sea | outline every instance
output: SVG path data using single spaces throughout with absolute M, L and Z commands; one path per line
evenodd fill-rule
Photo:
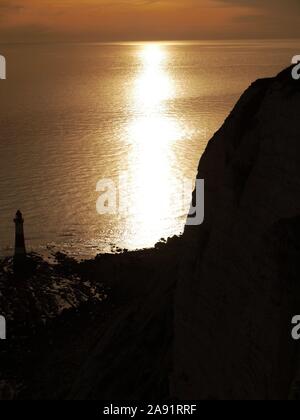
M 93 257 L 98 254 L 154 247 L 156 243 L 183 232 L 198 164 L 209 140 L 220 127 L 245 89 L 258 78 L 272 77 L 291 64 L 292 57 L 300 54 L 300 40 L 244 40 L 239 41 L 155 42 L 140 43 L 0 44 L 0 54 L 6 58 L 7 80 L 0 80 L 0 256 L 11 255 L 14 247 L 14 215 L 19 208 L 23 213 L 27 250 L 42 253 L 61 251 L 80 259 Z

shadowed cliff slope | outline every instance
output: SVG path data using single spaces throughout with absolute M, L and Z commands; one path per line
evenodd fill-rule
M 200 162 L 198 178 L 205 179 L 205 223 L 198 228 L 187 227 L 183 238 L 185 253 L 176 292 L 175 317 L 174 374 L 172 380 L 172 392 L 177 398 L 214 399 L 271 399 L 292 397 L 291 391 L 296 380 L 300 357 L 298 344 L 291 339 L 291 317 L 300 313 L 300 235 L 300 82 L 292 79 L 290 68 L 274 78 L 257 81 L 245 92 L 219 132 L 215 134 Z

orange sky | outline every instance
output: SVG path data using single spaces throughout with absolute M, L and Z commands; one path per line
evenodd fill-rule
M 76 40 L 102 41 L 206 39 L 241 38 L 277 38 L 300 37 L 300 0 L 0 0 L 0 42 Z

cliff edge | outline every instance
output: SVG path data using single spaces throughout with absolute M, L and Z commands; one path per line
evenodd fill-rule
M 198 178 L 205 180 L 205 223 L 198 227 L 187 227 L 183 237 L 183 250 L 182 264 L 175 299 L 175 340 L 173 356 L 174 373 L 172 379 L 172 395 L 181 399 L 264 399 L 293 398 L 292 394 L 298 379 L 297 371 L 300 360 L 299 344 L 291 339 L 291 318 L 300 312 L 300 174 L 300 82 L 292 79 L 291 70 L 287 69 L 276 77 L 257 81 L 245 92 L 224 124 L 210 142 L 200 162 Z

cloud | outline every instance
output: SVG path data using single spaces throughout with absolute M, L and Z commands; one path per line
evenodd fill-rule
M 111 40 L 176 39 L 204 39 L 276 37 L 283 38 L 300 36 L 300 0 L 0 0 L 0 41 L 5 42 L 28 39 L 33 41 L 70 40 L 84 40 L 107 41 Z
M 15 15 L 21 12 L 24 7 L 24 6 L 16 2 L 10 1 L 2 1 L 0 0 L 0 21 L 2 26 L 3 24 L 7 18 L 7 16 L 14 15 Z M 1 30 L 0 32 L 1 34 Z
M 248 31 L 254 35 L 256 31 L 259 36 L 270 38 L 300 38 L 300 0 L 215 0 L 219 7 L 224 7 L 230 9 L 234 8 L 239 9 L 238 15 L 233 16 L 232 19 L 233 24 L 243 23 L 245 34 Z
M 19 4 L 8 0 L 6 1 L 1 0 L 3 1 L 0 2 L 0 9 L 1 11 L 5 10 L 9 10 L 14 9 L 20 7 Z
M 227 7 L 237 7 L 244 8 L 250 10 L 256 10 L 258 13 L 263 12 L 270 18 L 282 14 L 291 18 L 295 17 L 295 13 L 300 13 L 300 0 L 216 0 L 219 5 L 223 5 Z
M 23 5 L 18 2 L 11 1 L 7 0 L 7 1 L 2 0 L 2 1 L 0 0 L 0 18 L 4 17 L 7 14 L 16 12 L 20 12 L 24 7 L 24 5 Z
M 226 3 L 229 5 L 233 5 L 249 7 L 264 8 L 270 8 L 270 12 L 273 8 L 278 8 L 286 10 L 289 10 L 289 8 L 295 8 L 300 9 L 300 4 L 299 0 L 216 0 L 220 3 Z

